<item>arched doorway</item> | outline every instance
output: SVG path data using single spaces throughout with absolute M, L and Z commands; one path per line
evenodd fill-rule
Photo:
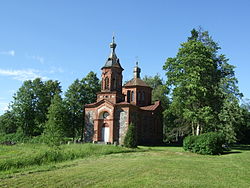
M 107 123 L 104 123 L 102 127 L 102 141 L 107 142 L 109 142 L 109 130 L 110 132 L 109 127 Z

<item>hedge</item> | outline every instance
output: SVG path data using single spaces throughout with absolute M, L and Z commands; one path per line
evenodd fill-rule
M 184 139 L 183 144 L 183 146 L 184 150 L 189 151 L 196 153 L 203 154 L 214 155 L 223 153 L 223 148 L 222 146 L 225 142 L 224 136 L 220 133 L 215 132 L 211 132 L 209 133 L 205 133 L 198 136 L 188 136 Z

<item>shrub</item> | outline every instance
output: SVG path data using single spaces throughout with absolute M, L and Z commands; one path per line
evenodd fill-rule
M 17 133 L 5 134 L 1 134 L 0 137 L 0 143 L 9 142 L 17 143 L 18 142 L 24 143 L 29 141 L 30 139 L 30 138 L 23 135 L 22 133 L 18 132 Z
M 183 146 L 184 150 L 190 151 L 196 153 L 203 154 L 214 155 L 223 153 L 223 148 L 222 146 L 225 142 L 224 136 L 220 133 L 215 132 L 212 132 L 208 133 L 202 134 L 198 136 L 189 136 L 185 138 L 183 142 Z
M 124 141 L 124 146 L 128 148 L 136 148 L 137 146 L 136 131 L 136 129 L 133 123 L 131 123 L 128 128 L 128 130 L 125 136 Z
M 195 145 L 196 140 L 197 136 L 187 136 L 183 141 L 183 146 L 184 150 L 188 151 L 192 151 L 192 149 Z

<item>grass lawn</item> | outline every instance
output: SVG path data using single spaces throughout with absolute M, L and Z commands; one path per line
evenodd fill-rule
M 143 152 L 131 152 L 127 153 L 121 152 L 111 154 L 88 156 L 82 159 L 78 159 L 57 163 L 44 164 L 40 166 L 28 166 L 24 168 L 17 169 L 3 170 L 0 173 L 0 187 L 16 187 L 20 188 L 37 187 L 125 187 L 228 187 L 250 187 L 250 150 L 248 146 L 236 148 L 227 154 L 219 156 L 209 156 L 199 155 L 183 151 L 182 147 L 140 147 Z M 25 153 L 22 149 L 15 151 L 15 147 L 23 147 L 24 150 L 26 146 L 0 146 L 0 161 L 10 157 L 15 159 L 15 152 L 25 157 L 29 157 Z M 37 149 L 33 149 L 34 155 Z M 81 145 L 76 147 L 82 147 Z

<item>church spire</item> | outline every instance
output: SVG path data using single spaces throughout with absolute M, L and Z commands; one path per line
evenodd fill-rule
M 123 71 L 123 69 L 120 64 L 119 59 L 118 57 L 117 59 L 117 56 L 115 52 L 116 46 L 117 46 L 115 42 L 115 38 L 113 34 L 112 41 L 110 44 L 111 52 L 105 64 L 102 68 L 114 67 L 121 68 Z
M 138 60 L 136 63 L 136 67 L 135 65 L 133 72 L 134 74 L 134 78 L 140 78 L 140 74 L 141 70 L 138 66 Z
M 110 44 L 111 51 L 110 58 L 112 58 L 116 57 L 115 50 L 116 46 L 117 46 L 115 42 L 114 41 L 115 38 L 113 34 L 112 41 Z

